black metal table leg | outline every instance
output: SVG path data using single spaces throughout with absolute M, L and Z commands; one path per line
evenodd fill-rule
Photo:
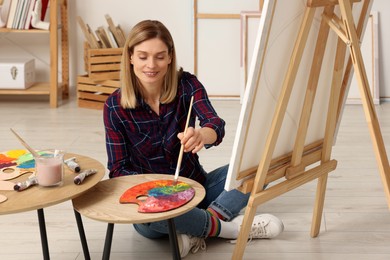
M 37 210 L 38 216 L 39 226 L 40 232 L 42 249 L 43 253 L 44 260 L 49 260 L 50 258 L 48 243 L 47 234 L 46 230 L 44 213 L 43 209 L 39 209 Z
M 91 259 L 90 257 L 89 250 L 88 246 L 84 229 L 82 219 L 80 213 L 75 210 L 74 211 L 76 221 L 78 228 L 80 238 L 83 250 L 85 260 L 89 260 Z
M 173 219 L 168 219 L 169 237 L 171 249 L 173 257 L 174 260 L 179 260 L 181 259 L 180 252 L 178 244 L 177 235 L 175 226 L 174 221 Z
M 112 223 L 108 223 L 106 234 L 104 249 L 103 254 L 103 260 L 109 260 L 110 256 L 111 247 L 113 234 L 114 226 L 114 224 Z

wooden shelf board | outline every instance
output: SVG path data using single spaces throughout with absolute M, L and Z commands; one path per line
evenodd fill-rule
M 32 86 L 26 89 L 0 89 L 0 94 L 3 95 L 49 95 L 50 93 L 50 84 L 46 82 L 39 82 L 41 83 L 36 83 Z
M 5 33 L 9 32 L 16 33 L 46 33 L 46 34 L 50 32 L 49 30 L 35 29 L 31 29 L 25 30 L 17 29 L 1 28 L 0 29 L 0 33 Z

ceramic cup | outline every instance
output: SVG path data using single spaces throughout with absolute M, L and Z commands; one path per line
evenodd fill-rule
M 39 151 L 40 156 L 35 158 L 35 166 L 37 181 L 40 186 L 57 186 L 63 184 L 63 176 L 64 172 L 63 165 L 65 151 L 54 149 L 48 149 L 46 150 Z

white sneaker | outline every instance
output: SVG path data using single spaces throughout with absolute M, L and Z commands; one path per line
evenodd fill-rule
M 204 239 L 199 237 L 194 237 L 184 234 L 178 234 L 177 239 L 178 237 L 178 244 L 180 252 L 180 256 L 184 258 L 184 257 L 188 255 L 189 252 L 194 253 L 198 252 L 199 249 L 204 250 L 206 250 L 206 244 Z
M 252 224 L 251 229 L 249 236 L 249 240 L 254 239 L 260 238 L 259 239 L 273 238 L 277 236 L 284 230 L 284 226 L 281 220 L 274 216 L 270 214 L 259 214 L 261 215 L 256 215 Z M 236 223 L 240 226 L 241 226 L 244 216 L 245 215 L 240 215 L 238 216 L 231 221 L 235 223 Z

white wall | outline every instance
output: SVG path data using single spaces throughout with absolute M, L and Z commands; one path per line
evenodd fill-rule
M 85 0 L 81 1 L 69 1 L 70 11 L 70 31 L 72 63 L 71 70 L 72 74 L 83 74 L 83 45 L 84 37 L 75 18 L 79 16 L 94 29 L 102 25 L 106 26 L 104 15 L 109 14 L 113 19 L 115 24 L 120 24 L 127 34 L 134 24 L 144 19 L 156 19 L 162 21 L 171 32 L 175 41 L 179 66 L 190 72 L 194 73 L 194 51 L 193 0 L 145 0 L 141 1 L 111 0 Z M 208 90 L 210 95 L 223 95 L 238 96 L 240 91 L 240 19 L 216 20 L 200 19 L 198 29 L 198 77 Z M 212 0 L 199 0 L 198 13 L 223 13 L 238 14 L 242 11 L 257 11 L 259 7 L 259 0 Z
M 157 19 L 162 21 L 170 30 L 175 41 L 179 63 L 186 71 L 194 72 L 193 49 L 193 0 L 109 0 L 84 0 L 82 1 L 69 1 L 70 14 L 71 68 L 72 87 L 75 85 L 75 76 L 83 73 L 83 36 L 76 22 L 76 16 L 80 15 L 92 28 L 105 24 L 104 14 L 110 14 L 116 24 L 120 24 L 127 33 L 133 25 L 142 19 Z M 206 20 L 200 19 L 199 23 L 198 66 L 198 76 L 209 91 L 209 94 L 240 95 L 240 53 L 240 20 Z M 378 11 L 379 29 L 379 85 L 381 98 L 390 98 L 390 74 L 385 72 L 389 70 L 390 62 L 390 50 L 386 47 L 390 45 L 390 31 L 386 29 L 385 25 L 390 23 L 390 0 L 374 0 L 373 10 Z M 257 11 L 259 0 L 199 0 L 198 12 L 203 13 L 240 13 L 240 11 Z
M 71 70 L 73 75 L 85 73 L 83 69 L 83 47 L 84 37 L 76 21 L 76 17 L 79 16 L 94 30 L 99 26 L 106 26 L 105 14 L 109 14 L 113 20 L 115 24 L 120 24 L 126 34 L 134 24 L 143 19 L 156 19 L 161 21 L 170 29 L 176 45 L 179 64 L 187 69 L 192 70 L 192 29 L 192 7 L 189 0 L 163 0 L 165 1 L 153 0 L 132 1 L 126 0 L 84 0 L 82 1 L 69 1 L 70 15 L 70 19 L 71 63 L 72 63 Z
M 120 24 L 127 33 L 136 22 L 145 19 L 157 19 L 163 22 L 170 30 L 175 41 L 179 65 L 188 71 L 194 72 L 193 49 L 193 0 L 86 0 L 80 1 L 68 0 L 69 15 L 70 65 L 71 92 L 75 93 L 76 77 L 85 73 L 83 63 L 83 47 L 84 37 L 75 18 L 79 16 L 94 29 L 102 25 L 106 25 L 104 15 L 109 14 L 113 19 L 115 24 Z M 198 49 L 198 77 L 208 90 L 210 95 L 240 95 L 240 19 L 219 20 L 200 20 L 199 22 Z M 0 38 L 0 57 L 31 57 L 36 59 L 38 80 L 47 80 L 50 60 L 47 49 L 48 45 L 48 39 L 47 35 L 40 36 L 28 34 L 13 34 L 1 33 Z M 390 0 L 374 0 L 373 9 L 378 12 L 379 35 L 379 76 L 380 96 L 390 99 L 390 74 L 386 73 L 390 68 L 390 50 L 386 47 L 390 45 L 390 31 L 386 29 L 386 24 L 390 24 Z M 240 11 L 257 11 L 259 0 L 199 0 L 199 13 L 240 13 Z M 255 31 L 248 39 L 254 39 Z M 252 25 L 250 30 L 254 31 L 256 27 Z
M 382 100 L 385 99 L 390 102 L 390 72 L 389 74 L 390 66 L 390 48 L 389 50 L 390 42 L 390 31 L 387 27 L 390 23 L 390 0 L 374 0 L 372 10 L 377 11 L 378 13 L 378 32 L 379 66 L 379 81 L 380 95 Z

